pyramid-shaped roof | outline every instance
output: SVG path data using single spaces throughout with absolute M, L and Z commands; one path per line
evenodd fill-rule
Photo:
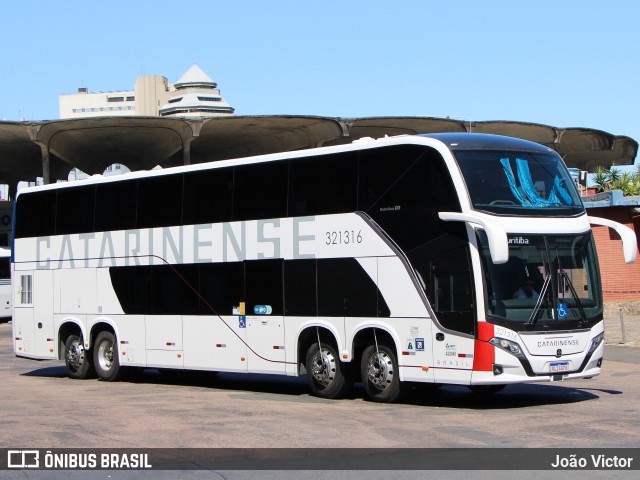
M 194 63 L 181 78 L 177 81 L 175 85 L 204 84 L 212 84 L 214 87 L 216 84 L 198 65 Z

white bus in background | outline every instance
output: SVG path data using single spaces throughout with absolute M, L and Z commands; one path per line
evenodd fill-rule
M 591 377 L 600 373 L 603 354 L 603 302 L 595 248 L 590 223 L 607 224 L 623 236 L 626 261 L 635 260 L 635 235 L 625 226 L 587 216 L 565 164 L 553 150 L 531 142 L 482 134 L 435 134 L 361 141 L 348 145 L 210 163 L 21 190 L 16 199 L 14 242 L 14 346 L 16 355 L 38 359 L 65 359 L 70 377 L 83 378 L 97 374 L 102 380 L 117 380 L 128 366 L 295 375 L 305 374 L 313 394 L 330 399 L 342 396 L 360 379 L 371 400 L 397 401 L 412 383 L 456 384 L 491 393 L 511 383 L 542 382 Z
M 0 247 L 0 320 L 10 318 L 12 314 L 12 306 L 11 302 L 12 298 L 11 279 L 11 251 Z

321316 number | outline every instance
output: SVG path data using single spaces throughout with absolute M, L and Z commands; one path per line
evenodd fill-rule
M 325 244 L 328 245 L 337 245 L 360 244 L 363 240 L 361 230 L 357 231 L 353 230 L 346 230 L 342 231 L 329 231 L 325 233 L 326 237 Z

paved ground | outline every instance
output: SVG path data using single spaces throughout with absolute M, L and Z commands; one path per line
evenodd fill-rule
M 605 343 L 608 345 L 621 345 L 635 347 L 640 347 L 640 315 L 623 314 L 622 319 L 619 314 L 609 314 L 605 316 Z M 625 342 L 623 344 L 623 324 L 624 326 L 624 338 Z
M 221 374 L 215 377 L 198 374 L 161 374 L 150 368 L 122 382 L 110 383 L 95 380 L 77 381 L 69 379 L 62 361 L 39 362 L 15 357 L 12 350 L 11 325 L 0 323 L 0 447 L 12 448 L 18 440 L 21 445 L 44 448 L 61 447 L 309 447 L 497 447 L 640 446 L 640 348 L 606 345 L 603 374 L 592 379 L 541 384 L 513 385 L 489 400 L 472 394 L 464 387 L 445 387 L 435 392 L 417 391 L 407 402 L 397 405 L 381 405 L 365 401 L 359 385 L 353 397 L 337 401 L 321 400 L 310 395 L 304 378 L 239 374 Z
M 62 361 L 37 362 L 15 357 L 12 350 L 11 324 L 0 324 L 0 448 L 83 448 L 221 447 L 326 448 L 506 447 L 549 448 L 612 447 L 637 448 L 640 443 L 640 317 L 624 316 L 628 344 L 619 346 L 619 318 L 607 317 L 607 341 L 603 374 L 593 379 L 530 385 L 515 385 L 488 399 L 473 395 L 465 387 L 445 387 L 435 392 L 416 392 L 409 401 L 396 405 L 382 405 L 364 401 L 361 385 L 351 398 L 331 402 L 310 396 L 304 378 L 225 374 L 216 376 L 162 375 L 151 368 L 123 382 L 109 383 L 96 380 L 76 381 L 67 378 Z M 363 472 L 274 472 L 270 476 L 262 472 L 155 472 L 150 476 L 129 472 L 93 472 L 89 475 L 23 471 L 0 473 L 0 478 L 93 478 L 189 478 L 312 478 L 371 479 L 391 478 L 512 478 L 488 472 L 425 472 L 421 473 Z M 553 477 L 549 471 L 527 475 L 517 471 L 517 478 L 578 478 L 577 471 Z M 610 472 L 609 478 L 634 478 L 625 472 Z

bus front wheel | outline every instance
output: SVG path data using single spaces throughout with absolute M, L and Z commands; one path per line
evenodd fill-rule
M 118 350 L 114 334 L 108 331 L 102 331 L 97 336 L 93 347 L 94 357 L 94 363 L 96 372 L 99 378 L 105 381 L 114 381 L 120 378 L 122 370 L 119 363 Z
M 401 400 L 407 392 L 407 385 L 400 382 L 398 364 L 395 353 L 392 348 L 385 345 L 370 345 L 363 352 L 361 364 L 361 372 L 363 385 L 368 396 L 372 400 L 378 402 L 395 402 Z
M 323 342 L 319 345 L 316 343 L 312 344 L 307 351 L 306 358 L 306 366 L 308 383 L 314 395 L 320 397 L 333 399 L 345 396 L 351 389 L 353 385 L 353 379 L 350 373 L 349 366 L 340 362 L 337 350 L 331 345 Z
M 70 378 L 77 379 L 84 379 L 92 377 L 94 372 L 90 354 L 84 349 L 84 345 L 82 337 L 77 335 L 71 334 L 67 339 L 65 343 L 65 355 L 64 353 L 65 364 Z

